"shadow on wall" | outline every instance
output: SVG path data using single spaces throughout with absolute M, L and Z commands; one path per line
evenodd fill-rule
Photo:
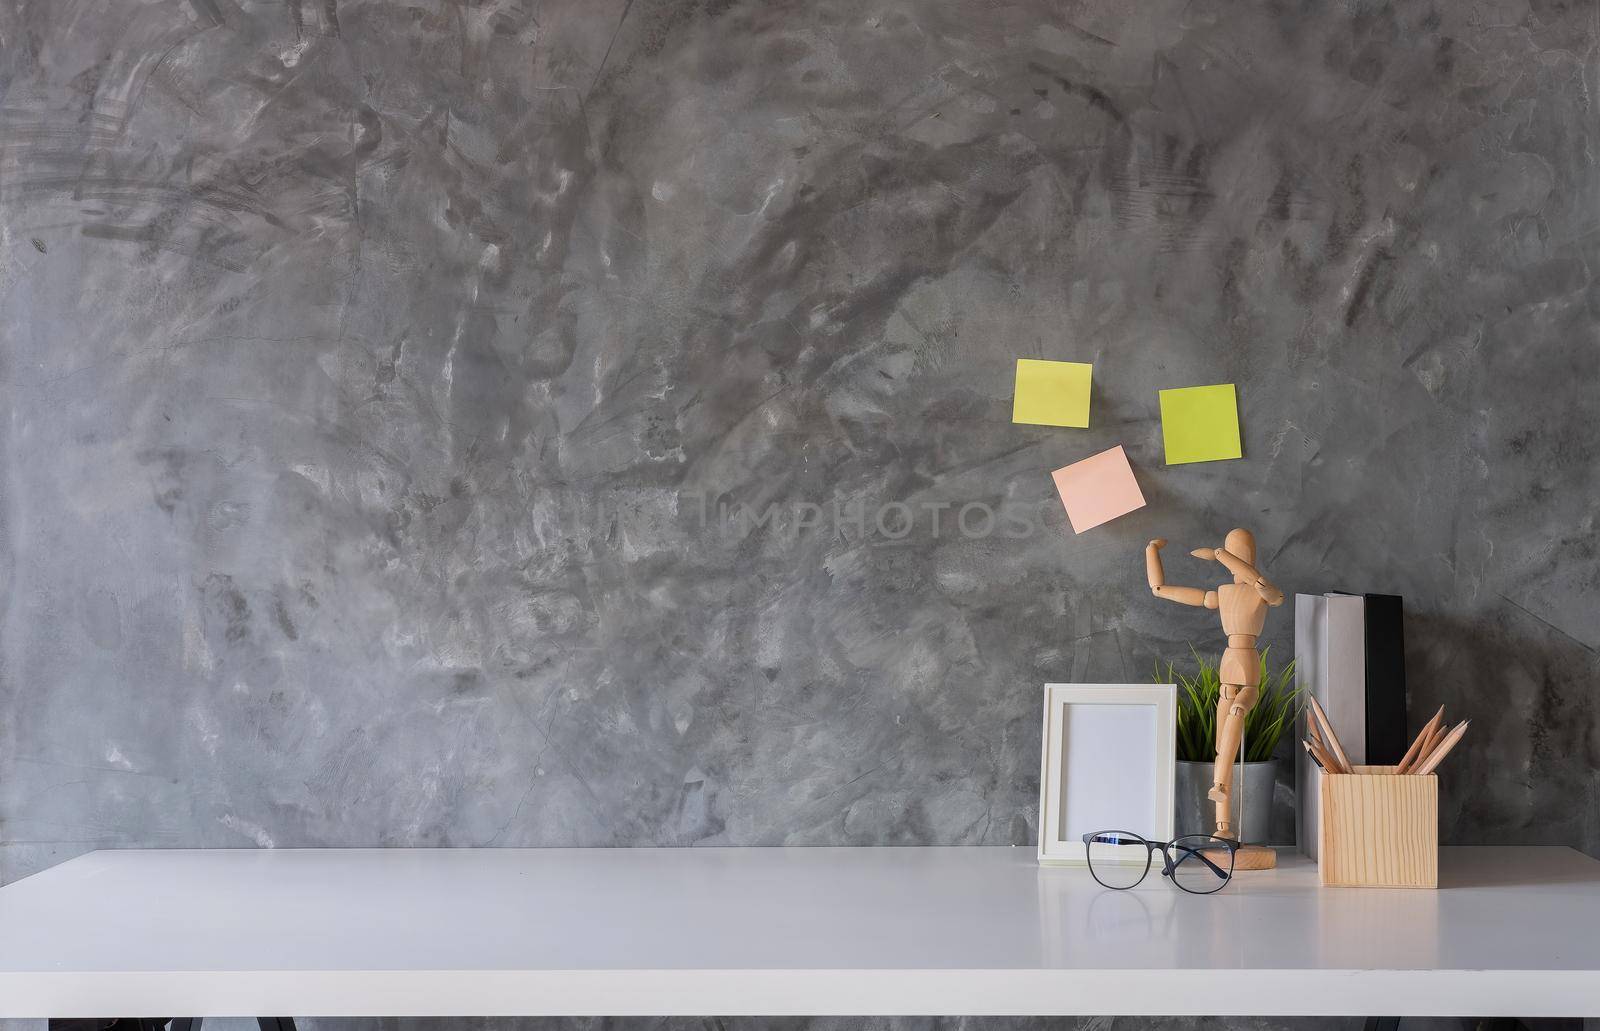
M 1576 689 L 1590 679 L 1593 656 L 1586 646 L 1510 601 L 1471 620 L 1434 612 L 1406 614 L 1408 717 L 1413 732 L 1442 704 L 1451 720 L 1471 720 L 1472 726 L 1460 745 L 1439 768 L 1441 844 L 1562 844 L 1600 855 L 1600 733 L 1594 728 L 1600 705 L 1595 691 Z

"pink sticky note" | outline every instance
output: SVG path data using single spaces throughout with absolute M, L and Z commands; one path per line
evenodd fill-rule
M 1108 450 L 1054 471 L 1052 475 L 1074 531 L 1078 534 L 1145 506 L 1145 501 L 1123 447 L 1119 445 Z

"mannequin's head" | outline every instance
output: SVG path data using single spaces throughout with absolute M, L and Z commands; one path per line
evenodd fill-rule
M 1227 551 L 1254 566 L 1256 551 L 1255 542 L 1252 532 L 1242 528 L 1235 528 L 1227 534 L 1224 545 Z

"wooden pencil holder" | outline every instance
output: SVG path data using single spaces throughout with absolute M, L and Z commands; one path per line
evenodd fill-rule
M 1319 791 L 1318 852 L 1321 885 L 1332 886 L 1438 888 L 1438 781 L 1435 775 L 1398 775 L 1393 766 L 1355 766 L 1352 774 L 1321 774 Z

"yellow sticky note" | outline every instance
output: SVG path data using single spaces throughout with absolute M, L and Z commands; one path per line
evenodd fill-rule
M 1083 428 L 1089 425 L 1092 364 L 1026 359 L 1017 359 L 1016 366 L 1013 417 L 1013 423 Z
M 1242 450 L 1236 391 L 1232 383 L 1161 390 L 1159 396 L 1166 465 L 1242 458 Z

